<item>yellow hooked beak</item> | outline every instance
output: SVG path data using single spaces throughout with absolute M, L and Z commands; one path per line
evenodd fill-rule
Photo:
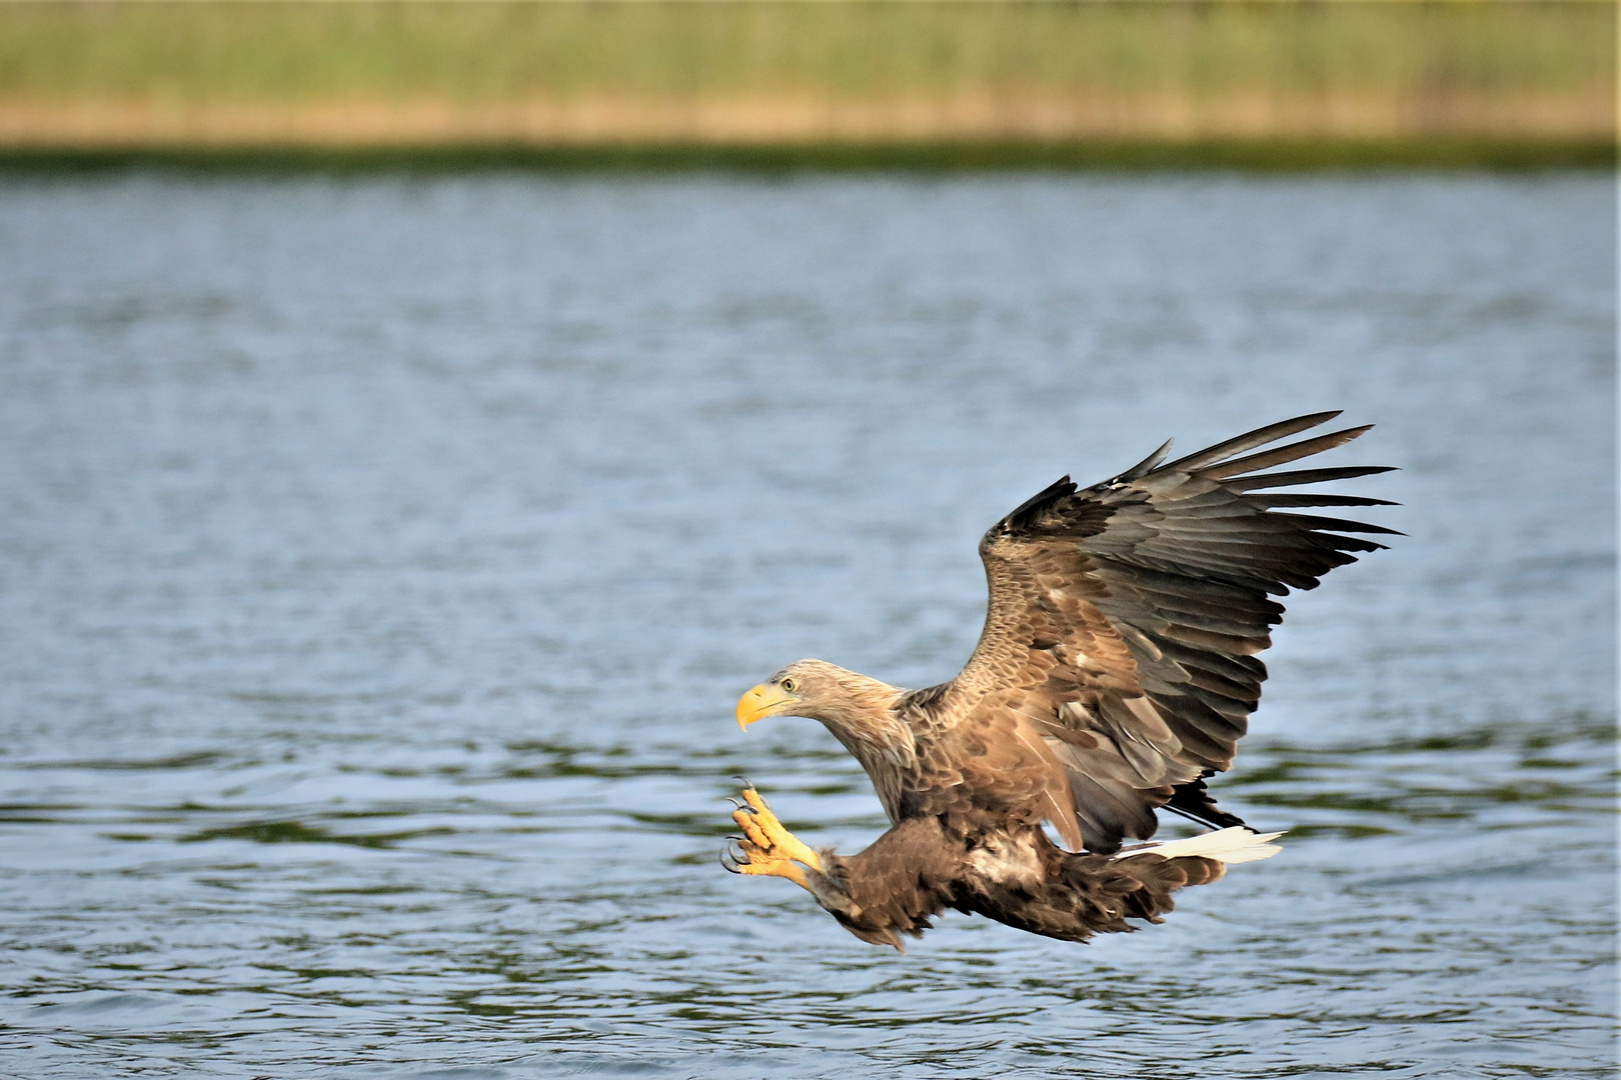
M 779 707 L 797 700 L 778 686 L 771 684 L 760 684 L 750 689 L 739 699 L 736 709 L 737 720 L 741 729 L 746 730 L 748 725 L 771 715 L 775 715 Z

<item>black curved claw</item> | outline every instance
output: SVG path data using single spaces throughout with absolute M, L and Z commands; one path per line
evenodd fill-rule
M 726 796 L 724 801 L 730 801 L 737 809 L 744 810 L 748 810 L 750 809 L 747 804 L 743 801 L 731 796 Z
M 733 778 L 739 781 L 745 789 L 751 789 L 755 787 L 747 777 L 739 775 L 735 775 Z
M 729 872 L 735 874 L 741 874 L 740 866 L 748 864 L 749 860 L 746 854 L 737 843 L 731 843 L 722 848 L 719 854 L 719 860 L 722 867 Z M 727 837 L 731 841 L 741 841 L 742 837 Z

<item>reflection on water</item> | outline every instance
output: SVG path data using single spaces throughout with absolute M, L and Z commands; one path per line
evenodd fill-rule
M 1602 177 L 1254 179 L 476 179 L 8 181 L 0 199 L 0 674 L 4 1072 L 32 1076 L 1082 1076 L 1086 1077 L 1611 1076 L 1613 193 Z M 983 603 L 973 544 L 985 525 L 1062 472 L 1100 479 L 1175 433 L 1186 447 L 1293 413 L 1338 406 L 1381 428 L 1336 458 L 1405 466 L 1356 488 L 1405 502 L 1379 519 L 1411 535 L 1296 600 L 1270 660 L 1275 679 L 1222 799 L 1261 827 L 1291 829 L 1284 856 L 1187 895 L 1168 924 L 1081 948 L 954 915 L 902 958 L 855 942 L 787 884 L 730 878 L 715 865 L 735 775 L 746 772 L 808 840 L 857 848 L 883 827 L 866 779 L 818 725 L 785 718 L 739 734 L 729 715 L 737 692 L 789 660 L 813 654 L 911 686 L 949 677 L 971 649 Z

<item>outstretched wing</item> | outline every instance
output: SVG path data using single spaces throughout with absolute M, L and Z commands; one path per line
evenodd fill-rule
M 1392 533 L 1378 526 L 1293 512 L 1298 508 L 1390 505 L 1385 500 L 1318 493 L 1266 494 L 1275 489 L 1389 471 L 1381 467 L 1322 468 L 1257 475 L 1261 471 L 1341 445 L 1368 430 L 1354 427 L 1245 456 L 1237 456 L 1328 421 L 1339 412 L 1324 412 L 1273 424 L 1163 465 L 1168 445 L 1121 475 L 1083 490 L 1064 477 L 991 528 L 980 545 L 990 585 L 989 612 L 980 643 L 961 675 L 944 689 L 936 715 L 954 718 L 937 742 L 941 749 L 1016 718 L 1025 741 L 1036 735 L 1062 767 L 1052 786 L 1068 787 L 1085 845 L 1093 851 L 1113 851 L 1124 837 L 1148 838 L 1156 830 L 1154 808 L 1164 805 L 1219 824 L 1229 820 L 1204 796 L 1202 778 L 1229 767 L 1267 672 L 1258 658 L 1285 609 L 1272 597 L 1315 587 L 1323 574 L 1383 545 L 1344 533 Z

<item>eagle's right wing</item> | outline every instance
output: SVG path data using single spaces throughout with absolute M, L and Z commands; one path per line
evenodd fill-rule
M 1169 463 L 1159 464 L 1169 444 L 1129 471 L 1083 490 L 1064 477 L 991 528 L 980 545 L 991 591 L 986 624 L 975 654 L 935 707 L 948 722 L 935 753 L 951 755 L 1014 722 L 1021 742 L 1036 736 L 1059 763 L 1088 850 L 1113 851 L 1124 837 L 1148 838 L 1157 827 L 1153 809 L 1166 804 L 1217 824 L 1227 821 L 1203 793 L 1202 778 L 1229 767 L 1267 672 L 1255 655 L 1266 648 L 1284 609 L 1272 596 L 1315 587 L 1324 573 L 1382 545 L 1343 533 L 1392 533 L 1379 526 L 1294 512 L 1301 507 L 1389 505 L 1384 500 L 1321 493 L 1257 494 L 1275 489 L 1389 471 L 1382 467 L 1344 467 L 1273 473 L 1262 471 L 1349 442 L 1368 428 L 1350 428 L 1242 457 L 1247 452 L 1337 417 L 1327 411 L 1270 425 Z

